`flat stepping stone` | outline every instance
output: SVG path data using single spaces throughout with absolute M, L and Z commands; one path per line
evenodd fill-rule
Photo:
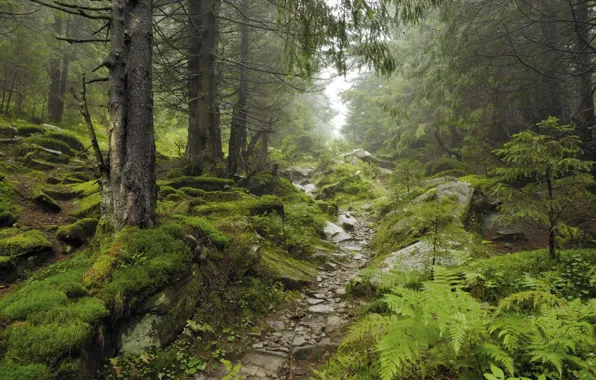
M 325 314 L 330 314 L 335 312 L 334 308 L 328 305 L 317 304 L 319 305 L 314 305 L 309 307 L 308 311 L 312 313 Z

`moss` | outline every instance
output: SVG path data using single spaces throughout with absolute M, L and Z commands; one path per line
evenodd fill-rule
M 56 165 L 47 161 L 39 159 L 30 159 L 25 162 L 24 161 L 24 165 L 32 169 L 44 171 L 48 171 L 52 170 L 56 168 Z
M 98 221 L 96 218 L 85 218 L 73 224 L 62 226 L 57 230 L 56 236 L 58 240 L 65 242 L 76 247 L 78 247 L 86 243 L 90 237 L 94 236 Z
M 335 202 L 321 201 L 316 201 L 316 203 L 320 210 L 326 214 L 330 216 L 335 217 L 338 215 L 339 208 L 337 204 Z
M 65 154 L 56 154 L 45 151 L 41 149 L 37 149 L 39 150 L 32 151 L 28 153 L 23 156 L 23 161 L 28 162 L 32 160 L 41 160 L 52 163 L 61 164 L 67 164 L 70 160 L 69 156 Z
M 33 136 L 27 138 L 26 142 L 39 145 L 45 148 L 54 150 L 59 151 L 67 155 L 72 156 L 75 154 L 68 144 L 62 141 L 46 137 L 38 136 Z
M 460 178 L 461 181 L 469 183 L 476 189 L 478 189 L 484 193 L 489 193 L 495 186 L 499 182 L 498 178 L 486 178 L 485 176 L 473 175 L 469 175 Z
M 276 247 L 266 244 L 261 249 L 261 260 L 257 268 L 258 272 L 266 278 L 282 282 L 288 289 L 295 289 L 303 286 L 309 283 L 316 274 L 316 268 L 312 265 L 306 262 L 292 258 L 282 254 Z
M 209 191 L 220 191 L 226 188 L 231 186 L 234 182 L 231 180 L 221 178 L 213 177 L 195 177 L 187 176 L 185 177 L 181 177 L 166 181 L 163 181 L 160 185 L 170 186 L 176 189 L 187 187 Z
M 192 197 L 201 197 L 207 191 L 190 187 L 183 187 L 178 190 L 182 191 L 185 194 Z
M 82 183 L 78 183 L 76 184 L 72 187 L 79 197 L 85 197 L 99 192 L 100 190 L 99 183 L 94 180 L 90 180 L 92 181 L 87 181 Z M 83 176 L 79 176 L 79 178 L 84 178 Z
M 33 201 L 44 209 L 51 212 L 57 213 L 61 211 L 61 205 L 51 197 L 43 192 L 38 192 L 32 199 Z
M 66 132 L 53 131 L 46 134 L 46 137 L 49 138 L 61 141 L 67 144 L 71 148 L 75 150 L 80 151 L 84 150 L 84 144 L 74 135 L 70 133 Z
M 222 191 L 217 192 L 206 192 L 202 194 L 202 199 L 208 202 L 223 202 L 236 201 L 244 198 L 245 196 L 241 192 L 233 191 L 226 192 Z
M 11 226 L 15 223 L 22 212 L 22 208 L 18 205 L 15 199 L 17 195 L 13 188 L 8 184 L 6 179 L 2 179 L 4 180 L 0 180 L 0 228 Z
M 318 199 L 327 200 L 331 199 L 340 204 L 346 204 L 360 200 L 371 200 L 384 195 L 385 191 L 375 180 L 376 175 L 375 170 L 365 164 L 351 165 L 353 164 L 342 164 L 335 166 L 327 171 L 316 183 L 320 191 Z
M 83 198 L 78 201 L 78 208 L 70 212 L 70 215 L 77 217 L 99 217 L 100 211 L 101 197 L 99 193 L 94 193 L 94 194 L 87 196 Z
M 39 134 L 43 135 L 45 131 L 44 130 L 42 126 L 30 125 L 23 125 L 17 127 L 18 135 L 27 137 L 35 134 Z
M 0 254 L 3 256 L 9 256 L 13 257 L 26 256 L 42 253 L 50 253 L 52 250 L 52 245 L 45 237 L 41 231 L 37 230 L 29 230 L 31 231 L 19 232 L 9 237 L 0 238 Z M 11 229 L 12 234 L 13 233 L 19 230 Z M 11 232 L 4 232 L 3 236 L 6 235 Z
M 158 196 L 161 200 L 162 199 L 171 194 L 173 194 L 177 193 L 177 190 L 170 186 L 160 186 Z
M 48 380 L 51 378 L 50 373 L 47 367 L 41 364 L 21 364 L 11 361 L 4 362 L 0 362 L 0 379 L 29 380 Z
M 179 220 L 182 224 L 189 227 L 193 229 L 193 231 L 201 237 L 214 245 L 221 250 L 225 249 L 230 243 L 230 237 L 224 234 L 219 231 L 209 222 L 206 219 L 198 217 L 192 217 L 174 216 L 175 220 Z
M 77 265 L 55 265 L 62 268 L 55 274 L 39 278 L 28 283 L 0 300 L 0 318 L 6 325 L 2 335 L 6 357 L 17 357 L 26 363 L 34 362 L 52 364 L 68 355 L 75 354 L 92 335 L 94 325 L 107 316 L 109 312 L 101 300 L 87 296 L 89 292 L 79 283 L 84 269 L 79 267 L 80 263 L 75 261 Z
M 111 281 L 101 290 L 101 296 L 108 304 L 116 306 L 125 302 L 132 303 L 162 287 L 187 270 L 192 259 L 192 254 L 181 238 L 182 232 L 179 226 L 167 225 L 148 230 L 126 229 L 120 232 L 116 242 L 102 254 L 115 256 L 111 250 L 115 248 L 118 252 L 118 263 L 111 276 Z

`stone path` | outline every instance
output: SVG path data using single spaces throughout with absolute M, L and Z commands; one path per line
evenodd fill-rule
M 330 256 L 328 262 L 320 266 L 315 282 L 308 288 L 304 289 L 299 299 L 292 305 L 271 314 L 267 319 L 268 328 L 252 345 L 252 349 L 240 359 L 242 366 L 241 374 L 248 380 L 267 379 L 290 379 L 295 380 L 308 379 L 314 368 L 321 363 L 335 350 L 353 318 L 353 310 L 362 305 L 360 301 L 346 299 L 346 285 L 368 261 L 368 243 L 375 231 L 367 227 L 365 222 L 354 213 L 341 211 L 338 219 L 349 232 L 329 236 L 330 240 L 335 241 L 337 248 Z M 337 228 L 327 228 L 331 231 Z

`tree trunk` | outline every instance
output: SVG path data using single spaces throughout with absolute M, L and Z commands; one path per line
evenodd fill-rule
M 64 113 L 65 105 L 65 98 L 67 87 L 68 76 L 69 64 L 69 58 L 66 56 L 64 56 L 62 64 L 62 68 L 60 82 L 59 99 L 59 104 L 57 116 L 59 122 L 62 118 Z
M 55 50 L 54 56 L 50 61 L 48 71 L 50 82 L 48 90 L 48 113 L 50 122 L 55 123 L 59 122 L 61 119 L 61 101 L 60 97 L 61 79 L 61 61 L 56 51 Z M 60 35 L 62 32 L 62 21 L 61 17 L 55 16 L 54 27 L 54 31 L 56 35 Z
M 595 117 L 592 78 L 593 75 L 592 62 L 593 53 L 590 53 L 589 41 L 591 41 L 590 30 L 591 32 L 591 25 L 589 25 L 590 15 L 589 4 L 581 2 L 576 10 L 577 19 L 575 28 L 579 44 L 579 69 L 580 73 L 579 82 L 579 99 L 580 103 L 579 114 L 577 129 L 578 135 L 582 141 L 584 150 L 586 154 L 585 158 L 589 160 L 593 160 L 594 156 L 592 140 L 593 140 L 593 133 L 592 129 Z M 593 172 L 595 179 L 596 177 L 596 171 Z
M 154 225 L 157 194 L 155 171 L 155 161 L 156 151 L 154 139 L 152 82 L 152 0 L 113 0 L 112 9 L 111 51 L 109 80 L 110 88 L 109 111 L 110 115 L 109 146 L 105 184 L 102 190 L 103 225 L 106 230 L 115 232 L 126 226 L 150 227 Z
M 0 106 L 0 112 L 1 114 L 4 110 L 4 106 L 6 91 L 8 83 L 8 70 L 5 66 L 4 73 L 4 75 L 2 91 L 2 96 Z
M 11 101 L 14 88 L 16 81 L 16 75 L 17 77 L 16 71 L 13 76 L 13 78 L 10 89 L 9 88 L 8 96 L 6 104 L 6 107 L 5 114 L 9 114 Z
M 234 176 L 238 169 L 239 164 L 246 150 L 247 128 L 247 117 L 248 85 L 249 76 L 248 67 L 249 43 L 249 35 L 248 22 L 246 13 L 249 9 L 249 0 L 243 0 L 241 18 L 243 22 L 241 29 L 240 56 L 240 61 L 238 66 L 239 74 L 239 83 L 238 100 L 234 107 L 232 117 L 230 141 L 229 142 L 228 167 L 229 175 Z
M 549 226 L 549 253 L 551 258 L 559 261 L 556 251 L 556 216 L 553 204 L 553 190 L 551 172 L 548 168 L 546 174 L 546 183 L 548 191 L 549 211 L 548 210 Z
M 197 172 L 202 164 L 213 166 L 223 160 L 221 137 L 219 108 L 217 98 L 217 80 L 215 58 L 218 42 L 218 27 L 217 18 L 220 4 L 219 0 L 189 0 L 189 27 L 193 29 L 190 36 L 189 63 L 189 93 L 191 101 L 196 100 L 196 104 L 188 104 L 194 108 L 190 112 L 189 123 L 188 140 L 185 154 L 192 172 Z M 196 83 L 190 83 L 194 81 L 196 76 Z

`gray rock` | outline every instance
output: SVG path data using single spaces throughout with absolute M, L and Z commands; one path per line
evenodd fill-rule
M 262 349 L 264 347 L 264 343 L 263 342 L 259 342 L 254 344 L 251 346 L 253 349 Z
M 471 184 L 457 180 L 445 183 L 440 185 L 436 188 L 438 199 L 442 199 L 453 195 L 457 196 L 458 204 L 466 208 L 470 203 L 472 199 L 473 193 L 473 189 Z
M 266 322 L 269 327 L 278 332 L 286 329 L 285 323 L 281 321 L 277 321 L 267 320 Z
M 331 306 L 327 305 L 323 305 L 319 304 L 320 305 L 314 305 L 309 307 L 308 311 L 312 313 L 323 314 L 327 314 L 334 313 L 335 309 Z
M 310 327 L 312 334 L 316 335 L 320 335 L 322 333 L 325 326 L 325 324 L 321 322 L 313 321 L 306 323 L 308 327 Z
M 306 339 L 302 336 L 296 336 L 293 340 L 292 342 L 292 346 L 297 347 L 301 346 L 307 343 Z
M 346 288 L 344 287 L 340 287 L 335 290 L 335 294 L 339 296 L 342 296 L 346 295 Z
M 308 296 L 307 301 L 310 305 L 316 305 L 321 303 L 325 301 L 324 300 L 319 298 L 313 298 L 309 297 Z
M 325 329 L 327 333 L 331 333 L 337 330 L 343 326 L 346 323 L 341 317 L 337 316 L 329 316 L 326 322 Z
M 243 367 L 247 365 L 255 366 L 263 369 L 268 372 L 277 373 L 283 368 L 283 366 L 286 361 L 286 355 L 282 353 L 260 350 L 253 350 L 242 358 Z
M 351 231 L 353 231 L 358 221 L 357 219 L 351 216 L 344 214 L 340 214 L 338 217 L 338 224 L 342 226 L 344 230 Z
M 292 349 L 292 355 L 295 359 L 300 360 L 314 361 L 318 361 L 328 353 L 332 353 L 336 351 L 339 345 L 330 342 L 324 341 L 326 342 L 321 341 L 321 342 L 315 345 L 310 345 L 301 347 L 297 347 Z
M 351 237 L 344 229 L 339 226 L 335 224 L 327 221 L 324 230 L 324 232 L 327 238 L 335 242 L 342 242 L 340 241 L 351 239 Z

